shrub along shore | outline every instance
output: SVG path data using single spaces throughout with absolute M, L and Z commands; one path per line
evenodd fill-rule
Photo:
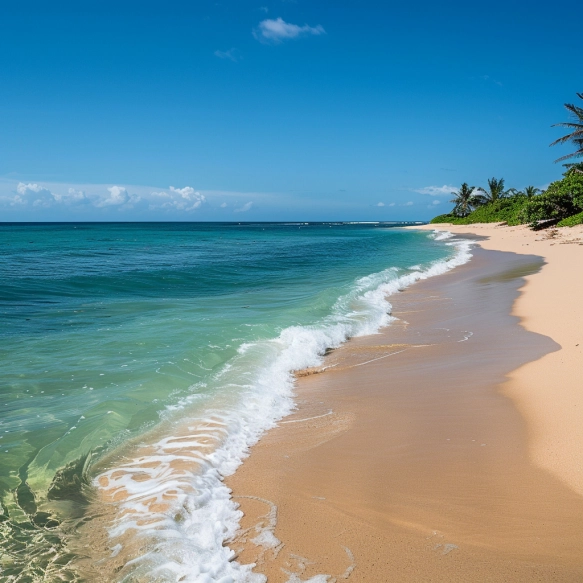
M 583 224 L 583 162 L 566 164 L 567 169 L 562 179 L 554 182 L 543 192 L 532 186 L 528 186 L 522 192 L 515 189 L 504 190 L 504 179 L 489 179 L 487 188 L 476 188 L 464 182 L 457 192 L 452 192 L 454 198 L 450 201 L 455 205 L 450 213 L 438 216 L 429 221 L 434 224 L 438 223 L 465 224 L 503 222 L 511 225 L 528 224 L 534 229 L 553 225 L 562 226 L 571 226 Z M 571 142 L 577 149 L 556 161 L 583 157 L 583 108 L 572 104 L 564 104 L 574 120 L 560 123 L 555 126 L 568 128 L 571 132 L 555 141 L 550 146 Z M 578 97 L 583 101 L 583 93 L 577 93 Z
M 583 172 L 577 167 L 572 167 L 565 173 L 563 178 L 550 184 L 546 191 L 528 196 L 528 188 L 521 192 L 511 189 L 500 193 L 492 200 L 480 194 L 483 190 L 463 185 L 457 193 L 452 193 L 456 197 L 452 200 L 456 205 L 451 213 L 440 215 L 431 220 L 431 223 L 471 224 L 478 223 L 504 222 L 510 225 L 527 224 L 534 228 L 540 225 L 572 226 L 583 223 Z M 470 199 L 467 203 L 462 202 L 467 212 L 460 209 L 459 195 L 467 189 L 471 192 Z M 503 185 L 503 180 L 498 180 L 497 183 Z M 495 179 L 488 181 L 492 183 Z

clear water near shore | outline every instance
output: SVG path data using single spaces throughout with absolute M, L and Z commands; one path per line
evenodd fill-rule
M 250 569 L 235 562 L 224 543 L 237 527 L 239 513 L 220 477 L 235 470 L 250 445 L 292 407 L 293 371 L 318 364 L 321 354 L 352 336 L 370 334 L 390 321 L 389 295 L 419 279 L 443 272 L 468 260 L 470 244 L 372 224 L 71 224 L 0 227 L 0 292 L 0 357 L 2 385 L 0 413 L 1 576 L 14 581 L 77 579 L 76 555 L 68 541 L 68 532 L 84 533 L 88 506 L 105 499 L 112 516 L 107 547 L 110 560 L 133 561 L 118 574 L 133 580 L 244 581 Z M 142 541 L 131 552 L 124 548 L 129 535 Z

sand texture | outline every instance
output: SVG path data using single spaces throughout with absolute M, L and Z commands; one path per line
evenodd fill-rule
M 374 336 L 354 339 L 327 356 L 321 368 L 297 375 L 297 411 L 264 437 L 238 471 L 227 482 L 245 513 L 240 535 L 228 545 L 237 551 L 239 561 L 257 563 L 256 572 L 266 574 L 269 582 L 330 582 L 583 581 L 583 490 L 580 470 L 583 447 L 582 350 L 576 337 L 582 322 L 580 303 L 582 278 L 575 266 L 582 263 L 583 249 L 577 243 L 565 245 L 524 229 L 491 227 L 447 228 L 483 236 L 471 262 L 447 274 L 423 281 L 390 298 L 397 321 Z
M 486 238 L 479 243 L 485 249 L 495 249 L 517 253 L 535 253 L 547 262 L 539 273 L 526 277 L 526 284 L 513 308 L 513 314 L 519 316 L 525 328 L 550 337 L 561 346 L 561 350 L 513 371 L 503 389 L 514 401 L 528 422 L 530 452 L 533 462 L 552 472 L 583 497 L 583 301 L 583 226 L 534 232 L 525 227 L 515 227 L 484 225 L 438 227 L 453 233 L 473 233 Z

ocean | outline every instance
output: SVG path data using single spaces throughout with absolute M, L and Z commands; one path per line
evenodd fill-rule
M 0 491 L 0 580 L 14 582 L 103 580 L 212 582 L 263 581 L 234 559 L 227 542 L 236 532 L 241 514 L 221 478 L 235 470 L 260 435 L 293 409 L 293 372 L 318 364 L 324 354 L 354 336 L 372 334 L 392 321 L 390 296 L 418 280 L 437 275 L 469 260 L 469 242 L 373 223 L 145 223 L 69 224 L 5 224 L 0 226 Z

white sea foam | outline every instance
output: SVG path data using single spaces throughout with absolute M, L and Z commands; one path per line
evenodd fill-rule
M 434 262 L 424 270 L 417 266 L 401 275 L 399 270 L 390 268 L 357 280 L 348 294 L 338 299 L 330 315 L 314 326 L 292 326 L 282 330 L 276 339 L 241 345 L 237 355 L 213 379 L 215 389 L 204 399 L 193 391 L 193 397 L 167 409 L 167 424 L 173 419 L 171 435 L 139 446 L 118 465 L 98 476 L 94 482 L 105 498 L 117 505 L 117 515 L 109 532 L 111 554 L 121 555 L 123 546 L 132 543 L 134 558 L 129 559 L 119 575 L 119 580 L 166 581 L 182 581 L 188 583 L 263 583 L 266 577 L 251 572 L 253 565 L 243 565 L 234 560 L 234 552 L 226 545 L 236 534 L 242 514 L 222 478 L 232 474 L 262 434 L 293 409 L 293 372 L 320 364 L 326 349 L 337 347 L 350 337 L 375 333 L 391 321 L 389 296 L 417 281 L 441 274 L 467 262 L 471 257 L 469 240 L 454 240 L 446 243 L 455 249 L 450 259 Z M 451 233 L 436 232 L 431 235 L 436 240 L 451 239 Z M 309 581 L 326 581 L 323 575 Z
M 443 231 L 435 230 L 433 232 L 435 240 L 440 241 L 438 240 L 443 240 L 451 238 L 454 236 L 451 232 L 447 231 Z

